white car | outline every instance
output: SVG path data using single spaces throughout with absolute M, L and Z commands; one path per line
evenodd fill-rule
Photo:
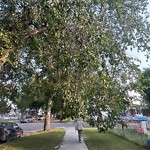
M 33 118 L 31 115 L 26 115 L 28 116 L 23 116 L 20 121 L 20 123 L 32 123 L 34 119 Z

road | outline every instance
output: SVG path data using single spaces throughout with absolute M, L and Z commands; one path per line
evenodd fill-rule
M 18 123 L 19 127 L 20 125 L 24 131 L 25 136 L 26 134 L 30 134 L 31 133 L 39 130 L 43 130 L 44 123 L 40 122 L 42 123 Z M 51 123 L 51 128 L 64 128 L 71 127 L 75 127 L 75 123 L 73 122 L 70 122 L 66 123 Z

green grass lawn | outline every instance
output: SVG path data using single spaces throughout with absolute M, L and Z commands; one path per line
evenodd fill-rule
M 0 122 L 14 122 L 18 123 L 20 121 L 17 119 L 18 120 L 14 119 L 0 119 Z
M 48 132 L 49 131 L 45 132 L 40 131 L 31 135 L 14 140 L 10 141 L 9 142 L 2 145 L 0 145 L 0 150 L 58 150 L 61 143 L 63 139 L 65 133 L 63 129 L 52 129 Z M 145 148 L 131 142 L 113 134 L 108 132 L 106 133 L 98 133 L 96 128 L 86 128 L 83 135 L 85 140 L 85 142 L 89 150 L 148 150 L 148 148 Z
M 38 132 L 32 135 L 20 138 L 20 139 L 13 140 L 9 142 L 2 145 L 0 145 L 0 150 L 55 150 L 59 149 L 59 147 L 62 141 L 64 134 L 65 133 L 63 129 L 52 129 L 48 132 Z
M 120 136 L 124 137 L 129 140 L 133 142 L 138 143 L 140 145 L 146 145 L 147 143 L 148 135 L 141 133 L 136 133 L 136 130 L 134 129 L 126 128 L 124 129 L 116 129 L 112 130 L 112 132 Z
M 86 128 L 84 131 L 84 136 L 85 142 L 87 146 L 89 149 L 90 150 L 146 150 L 149 148 L 145 148 L 131 142 L 125 139 L 119 137 L 113 134 L 108 132 L 104 133 L 98 133 L 97 129 L 95 128 Z

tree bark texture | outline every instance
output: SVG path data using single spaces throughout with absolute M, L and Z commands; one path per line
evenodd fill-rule
M 46 103 L 45 114 L 44 127 L 44 131 L 46 131 L 50 129 L 50 122 L 51 108 L 51 99 L 48 99 Z

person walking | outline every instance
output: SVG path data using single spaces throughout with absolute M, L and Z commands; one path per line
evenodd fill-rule
M 76 129 L 78 132 L 78 138 L 80 143 L 81 143 L 81 139 L 84 125 L 82 119 L 80 118 L 77 120 Z

